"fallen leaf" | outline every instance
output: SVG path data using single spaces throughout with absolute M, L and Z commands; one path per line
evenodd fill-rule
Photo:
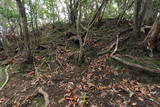
M 0 104 L 4 102 L 5 100 L 5 98 L 1 98 L 0 100 Z
M 87 83 L 89 88 L 94 87 L 96 87 L 96 85 L 92 83 L 88 82 Z
M 130 98 L 135 94 L 133 92 L 129 91 L 129 96 Z
M 65 98 L 61 98 L 58 102 L 59 103 L 63 103 L 66 99 Z
M 109 88 L 110 87 L 104 86 L 98 86 L 98 89 L 101 90 L 105 90 Z
M 137 103 L 132 103 L 133 106 L 137 105 Z

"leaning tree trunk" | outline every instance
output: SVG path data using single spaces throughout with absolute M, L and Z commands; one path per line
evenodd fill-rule
M 92 19 L 90 23 L 92 24 L 93 22 L 93 25 L 99 25 L 100 21 L 101 22 L 103 15 L 103 14 L 105 10 L 105 8 L 109 0 L 103 0 L 100 7 L 98 8 Z
M 159 41 L 160 43 L 160 41 L 157 40 L 160 33 L 160 14 L 156 19 L 152 27 L 144 41 L 142 43 L 143 46 L 148 46 L 146 47 L 152 51 L 155 49 L 157 49 L 157 45 Z
M 17 5 L 19 9 L 19 12 L 21 16 L 22 24 L 23 34 L 24 38 L 24 42 L 26 53 L 26 57 L 28 61 L 31 61 L 32 59 L 31 51 L 30 44 L 30 40 L 28 30 L 27 18 L 25 9 L 24 5 L 21 0 L 16 0 Z
M 126 11 L 130 9 L 134 3 L 134 0 L 132 1 L 128 1 L 127 3 L 127 0 L 124 0 L 123 8 L 122 9 L 122 13 L 119 14 L 117 22 L 117 25 L 119 25 L 123 18 L 126 12 Z

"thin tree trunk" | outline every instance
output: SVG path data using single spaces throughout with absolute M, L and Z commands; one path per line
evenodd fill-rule
M 104 11 L 102 10 L 105 9 L 106 6 L 108 2 L 108 0 L 103 0 L 101 5 L 96 12 L 93 17 L 90 23 L 91 26 L 93 22 L 93 25 L 98 25 L 100 22 L 102 18 L 103 14 Z
M 134 21 L 134 29 L 136 32 L 140 32 L 140 25 L 139 27 L 140 23 L 139 25 L 140 21 L 140 18 L 139 17 L 141 9 L 141 6 L 142 0 L 135 0 L 135 9 L 134 18 L 135 16 Z
M 71 24 L 75 24 L 77 19 L 78 11 L 78 6 L 79 0 L 75 1 L 77 0 L 70 0 L 69 13 L 69 20 Z
M 16 0 L 17 5 L 19 9 L 19 12 L 21 16 L 22 22 L 23 26 L 22 24 L 24 38 L 24 42 L 26 53 L 26 57 L 28 61 L 31 61 L 32 59 L 31 51 L 30 44 L 30 40 L 28 30 L 27 18 L 25 9 L 24 5 L 21 0 Z
M 117 25 L 119 25 L 120 22 L 123 18 L 126 12 L 126 11 L 130 9 L 134 3 L 134 0 L 129 4 L 125 2 L 127 1 L 128 0 L 123 1 L 126 3 L 123 4 L 123 11 L 122 12 L 118 17 Z
M 80 34 L 80 28 L 81 14 L 81 5 L 82 4 L 78 3 L 78 12 L 76 25 L 77 31 L 77 36 L 79 41 L 80 47 L 79 55 L 78 60 L 79 65 L 82 61 L 83 53 L 83 45 L 82 38 Z
M 30 11 L 31 23 L 32 30 L 35 36 L 35 30 L 33 20 L 33 13 L 32 4 L 31 0 L 29 0 Z

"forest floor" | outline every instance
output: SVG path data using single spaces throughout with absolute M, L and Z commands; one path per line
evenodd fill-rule
M 116 43 L 117 35 L 119 35 L 119 41 L 118 48 L 116 52 L 116 56 L 120 57 L 130 62 L 132 62 L 151 68 L 156 68 L 159 72 L 160 64 L 160 57 L 149 57 L 150 52 L 141 48 L 138 43 L 142 42 L 146 35 L 143 33 L 137 36 L 135 32 L 127 28 L 131 28 L 126 21 L 117 28 L 115 20 L 111 19 L 107 19 L 97 28 L 92 28 L 86 43 L 84 55 L 84 62 L 80 65 L 76 64 L 77 53 L 79 52 L 78 44 L 73 41 L 69 40 L 69 36 L 73 36 L 76 34 L 75 29 L 67 24 L 56 24 L 54 27 L 48 24 L 41 28 L 42 32 L 38 40 L 39 44 L 37 47 L 33 48 L 34 63 L 30 64 L 25 63 L 23 56 L 23 51 L 15 54 L 11 53 L 5 54 L 7 53 L 3 51 L 0 52 L 0 61 L 1 67 L 0 72 L 2 72 L 6 65 L 10 65 L 7 71 L 9 74 L 9 80 L 5 86 L 0 92 L 0 107 L 43 107 L 48 99 L 49 103 L 49 107 L 70 107 L 74 106 L 79 107 L 96 107 L 119 106 L 125 107 L 126 106 L 147 106 L 160 107 L 160 75 L 157 73 L 152 73 L 122 64 L 110 57 L 110 55 L 114 50 L 113 43 Z M 0 86 L 4 80 L 0 75 Z

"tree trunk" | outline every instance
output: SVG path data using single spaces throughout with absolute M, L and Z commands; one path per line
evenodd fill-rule
M 35 36 L 35 31 L 33 19 L 33 16 L 34 12 L 33 14 L 32 4 L 31 0 L 27 1 L 29 2 L 30 10 L 31 23 L 32 30 Z
M 152 0 L 135 0 L 135 9 L 134 18 L 135 16 L 134 25 L 134 29 L 138 34 L 140 32 L 141 26 L 145 24 L 146 23 L 148 23 L 149 19 L 153 16 L 151 15 L 152 13 L 152 8 L 151 10 L 152 6 Z
M 77 36 L 79 41 L 80 49 L 79 53 L 78 62 L 80 65 L 82 63 L 83 53 L 83 45 L 82 38 L 80 32 L 80 28 L 81 14 L 81 5 L 82 4 L 78 3 L 78 9 L 77 7 L 78 11 L 78 12 L 76 24 L 77 32 Z
M 104 11 L 105 8 L 108 2 L 108 0 L 103 0 L 101 6 L 98 8 L 91 21 L 90 24 L 90 25 L 94 24 L 92 25 L 99 25 L 99 24 L 101 21 Z
M 160 33 L 160 14 L 155 21 L 152 27 L 144 41 L 142 43 L 143 46 L 147 46 L 147 48 L 151 50 L 152 53 L 154 49 L 157 49 L 158 44 L 157 46 L 158 42 L 160 42 L 158 39 L 158 37 Z
M 26 55 L 27 61 L 31 61 L 32 59 L 31 51 L 30 44 L 30 40 L 28 30 L 27 18 L 25 9 L 24 5 L 21 0 L 16 0 L 17 5 L 19 9 L 19 12 L 21 16 L 22 23 L 23 25 L 22 26 L 24 38 L 24 42 L 26 53 Z
M 134 29 L 136 32 L 140 32 L 140 21 L 139 14 L 140 16 L 141 6 L 142 0 L 135 0 L 135 7 L 134 20 Z
M 119 25 L 123 18 L 126 12 L 126 11 L 130 9 L 134 3 L 134 0 L 130 2 L 128 1 L 127 3 L 127 0 L 124 0 L 124 2 L 122 12 L 123 13 L 119 14 L 117 22 L 117 25 Z
M 75 24 L 77 19 L 78 11 L 78 4 L 79 0 L 70 0 L 69 11 L 69 20 L 71 24 Z

